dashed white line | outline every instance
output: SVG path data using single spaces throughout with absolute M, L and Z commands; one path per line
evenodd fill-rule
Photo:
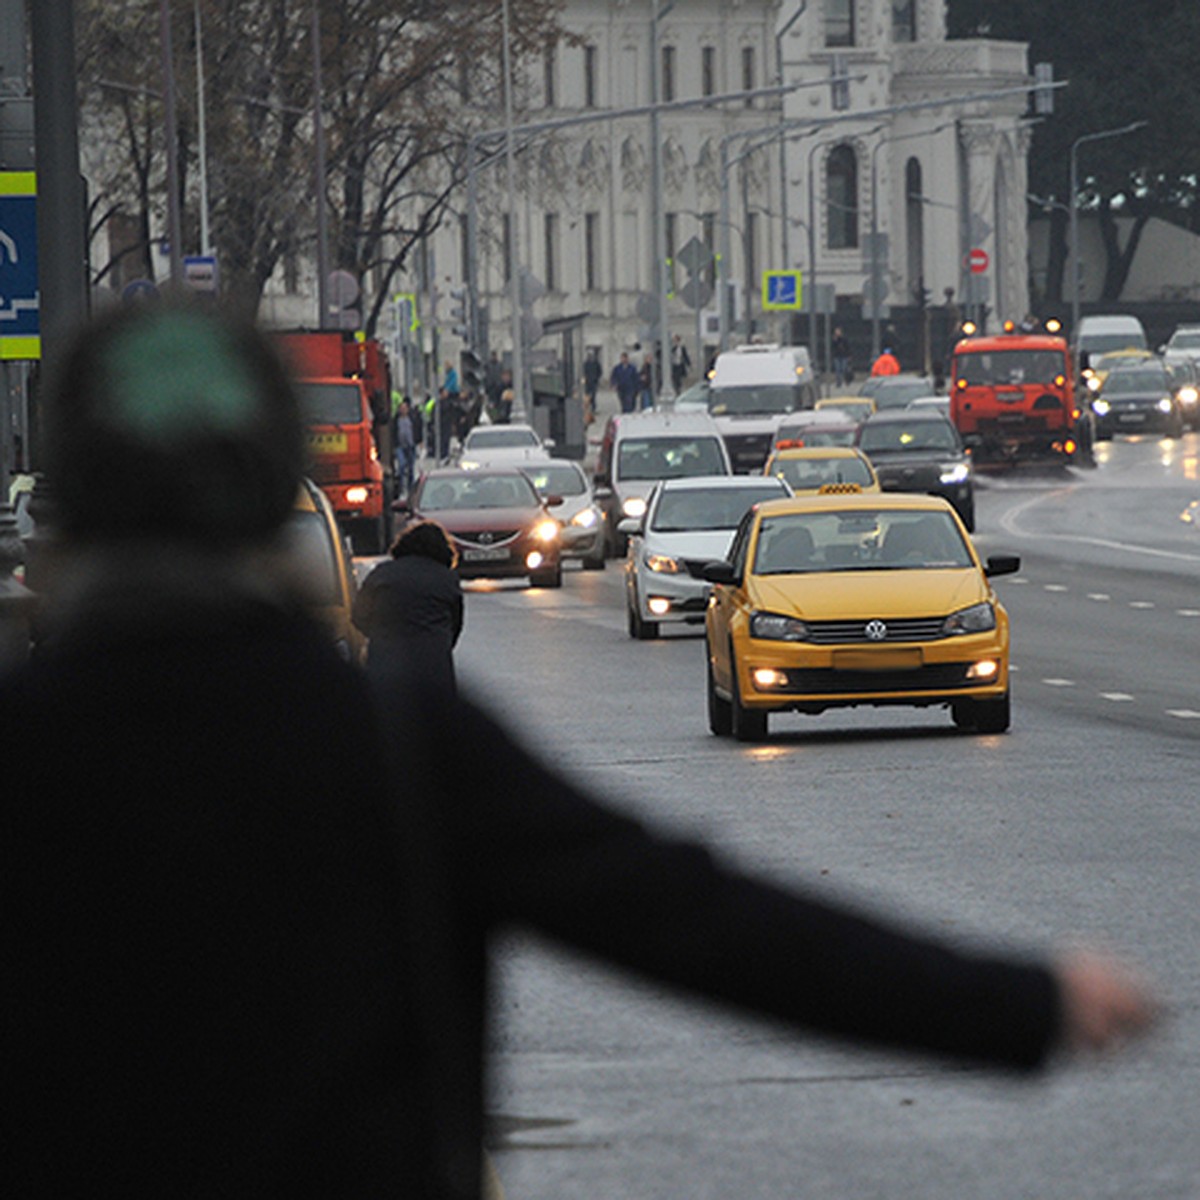
M 1105 699 L 1114 702 L 1131 702 L 1136 698 L 1130 694 L 1119 692 L 1103 692 L 1099 694 Z
M 1180 609 L 1176 611 L 1176 615 L 1189 618 L 1196 617 L 1200 617 L 1200 610 L 1196 609 Z
M 1168 715 L 1182 719 L 1189 720 L 1200 720 L 1200 711 L 1188 709 L 1170 709 L 1166 711 Z
M 1043 586 L 1045 591 L 1055 593 L 1064 593 L 1068 591 L 1067 586 L 1059 584 L 1048 584 Z
M 1111 598 L 1109 594 L 1101 593 L 1089 593 L 1087 599 L 1098 602 L 1108 602 Z
M 1045 678 L 1041 681 L 1048 686 L 1067 688 L 1075 686 L 1075 681 L 1061 678 Z
M 1134 601 L 1129 604 L 1130 608 L 1145 610 L 1150 609 L 1154 609 L 1156 606 L 1154 602 L 1144 601 Z

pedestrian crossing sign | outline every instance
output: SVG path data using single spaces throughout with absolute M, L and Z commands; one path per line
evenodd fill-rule
M 762 273 L 762 310 L 767 311 L 796 311 L 802 309 L 802 272 L 798 270 L 767 270 Z

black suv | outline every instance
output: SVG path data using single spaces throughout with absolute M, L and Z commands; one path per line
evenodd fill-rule
M 927 493 L 944 497 L 955 509 L 968 531 L 974 531 L 974 503 L 970 461 L 955 427 L 940 413 L 918 409 L 892 409 L 872 414 L 858 429 L 855 445 L 871 459 L 883 491 Z

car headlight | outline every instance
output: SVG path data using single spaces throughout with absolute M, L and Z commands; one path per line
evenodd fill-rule
M 643 555 L 643 562 L 650 571 L 660 573 L 679 574 L 686 570 L 685 566 L 678 560 L 670 556 L 648 552 Z
M 1169 397 L 1162 397 L 1157 404 L 1157 408 L 1164 413 L 1170 413 L 1173 409 L 1173 400 Z
M 1092 406 L 1093 410 L 1097 415 L 1104 416 L 1108 414 L 1111 406 L 1107 401 L 1101 398 L 1097 398 L 1093 400 Z
M 940 466 L 940 483 L 945 484 L 957 484 L 965 482 L 969 475 L 969 466 L 965 463 L 945 463 Z
M 943 623 L 942 631 L 944 635 L 952 636 L 992 631 L 996 626 L 996 622 L 994 606 L 989 602 L 982 602 L 950 615 Z
M 550 518 L 539 522 L 534 526 L 532 532 L 535 539 L 542 542 L 552 542 L 558 539 L 559 533 L 559 524 Z
M 594 528 L 597 524 L 599 519 L 596 509 L 590 506 L 582 509 L 573 516 L 571 520 L 571 524 L 576 527 L 587 529 Z
M 1181 388 L 1177 394 L 1177 398 L 1180 403 L 1187 406 L 1195 406 L 1200 399 L 1200 393 L 1195 386 L 1188 385 Z
M 645 499 L 641 497 L 629 497 L 622 503 L 622 513 L 624 517 L 639 519 L 644 515 L 647 507 Z
M 1087 377 L 1086 382 L 1087 388 L 1092 391 L 1098 391 L 1102 383 L 1093 375 Z
M 750 637 L 767 640 L 796 641 L 807 641 L 810 637 L 809 628 L 805 622 L 797 618 L 768 612 L 753 612 L 750 621 Z

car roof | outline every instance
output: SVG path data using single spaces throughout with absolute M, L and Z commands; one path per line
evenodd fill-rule
M 907 422 L 920 421 L 939 422 L 945 424 L 950 423 L 944 414 L 934 406 L 929 405 L 916 408 L 900 407 L 881 410 L 868 416 L 862 424 L 870 424 L 874 425 L 891 422 Z
M 721 489 L 725 490 L 761 486 L 764 478 L 762 474 L 756 475 L 713 475 L 674 477 L 660 481 L 661 489 L 665 491 Z
M 865 458 L 861 451 L 854 447 L 848 446 L 830 446 L 828 447 L 791 447 L 775 451 L 772 455 L 773 460 L 799 460 L 833 458 Z
M 665 434 L 710 433 L 719 437 L 719 428 L 708 413 L 694 412 L 679 412 L 647 410 L 643 412 L 623 414 L 613 418 L 617 436 L 652 436 L 657 433 Z
M 848 493 L 797 496 L 792 498 L 761 502 L 755 509 L 761 517 L 778 516 L 826 511 L 831 508 L 868 511 L 890 511 L 953 512 L 952 506 L 941 496 L 902 492 Z
M 528 478 L 520 467 L 507 464 L 493 466 L 489 465 L 473 468 L 449 466 L 432 468 L 423 475 L 425 479 L 470 477 L 477 478 L 492 476 L 499 476 Z M 533 467 L 544 465 L 544 463 L 528 464 Z
M 467 437 L 477 434 L 485 434 L 491 432 L 515 431 L 522 432 L 527 432 L 537 437 L 539 436 L 533 426 L 525 423 L 505 423 L 503 424 L 486 424 L 476 425 L 468 432 Z

